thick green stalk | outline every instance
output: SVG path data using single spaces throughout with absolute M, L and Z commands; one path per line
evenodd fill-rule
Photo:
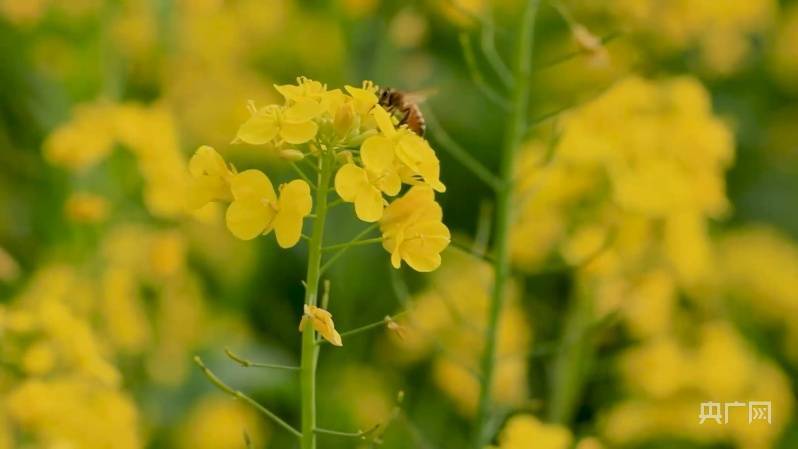
M 327 200 L 333 162 L 331 156 L 326 152 L 322 152 L 319 158 L 320 168 L 318 178 L 315 202 L 315 217 L 309 243 L 307 275 L 305 282 L 306 286 L 305 305 L 317 305 L 323 246 L 323 237 L 328 207 Z M 301 449 L 316 449 L 316 397 L 315 384 L 318 347 L 315 342 L 315 333 L 312 326 L 306 326 L 303 332 L 300 371 L 301 393 L 301 409 L 302 419 L 301 428 L 302 436 Z
M 506 293 L 506 287 L 510 274 L 509 245 L 509 235 L 513 202 L 514 180 L 518 149 L 522 143 L 526 132 L 529 97 L 529 84 L 532 68 L 532 58 L 535 18 L 540 0 L 527 0 L 518 31 L 514 63 L 512 96 L 501 155 L 499 176 L 501 183 L 497 192 L 495 216 L 494 257 L 494 281 L 490 304 L 485 339 L 485 346 L 481 362 L 480 395 L 475 427 L 475 448 L 480 449 L 492 438 L 487 434 L 492 408 L 491 388 L 493 381 L 496 356 L 496 342 L 499 318 L 502 310 Z

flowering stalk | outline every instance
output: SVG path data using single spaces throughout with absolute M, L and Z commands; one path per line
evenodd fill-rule
M 496 228 L 494 240 L 494 282 L 489 309 L 484 350 L 481 362 L 480 393 L 475 429 L 475 447 L 481 449 L 490 437 L 486 432 L 491 413 L 491 390 L 496 359 L 496 343 L 499 319 L 506 294 L 506 287 L 510 274 L 509 245 L 509 232 L 513 201 L 513 179 L 515 172 L 518 149 L 522 143 L 526 130 L 532 55 L 535 17 L 539 6 L 539 0 L 528 0 L 523 13 L 517 36 L 513 78 L 513 88 L 509 115 L 502 149 L 499 175 L 500 183 L 496 196 L 495 224 Z
M 304 301 L 306 306 L 317 306 L 318 300 L 318 291 L 322 259 L 324 230 L 328 208 L 327 199 L 334 161 L 326 150 L 319 155 L 319 169 L 315 202 L 316 206 L 315 217 L 309 243 L 307 273 L 305 282 L 306 292 Z M 302 338 L 300 373 L 301 391 L 301 415 L 302 449 L 316 449 L 316 392 L 315 388 L 318 353 L 318 348 L 316 344 L 314 327 L 306 326 L 303 331 Z
M 361 87 L 328 90 L 326 85 L 300 76 L 296 85 L 275 85 L 286 102 L 282 105 L 272 104 L 258 108 L 250 102 L 251 117 L 240 126 L 235 140 L 253 145 L 268 145 L 290 164 L 300 178 L 275 187 L 266 174 L 254 169 L 239 171 L 208 145 L 200 147 L 189 162 L 188 206 L 196 210 L 210 202 L 228 203 L 225 215 L 226 225 L 233 235 L 245 241 L 273 233 L 280 248 L 292 248 L 303 239 L 308 242 L 308 265 L 304 284 L 306 290 L 299 330 L 302 336 L 301 361 L 299 368 L 267 363 L 254 363 L 228 352 L 230 358 L 241 366 L 299 370 L 301 389 L 301 431 L 284 426 L 300 439 L 302 449 L 315 449 L 317 433 L 361 438 L 372 432 L 346 432 L 317 428 L 316 423 L 316 374 L 320 342 L 325 340 L 337 348 L 343 346 L 341 335 L 336 331 L 332 315 L 328 309 L 329 290 L 319 302 L 319 280 L 330 265 L 351 247 L 380 243 L 390 253 L 392 266 L 399 269 L 403 261 L 418 271 L 433 271 L 441 264 L 440 254 L 449 244 L 450 232 L 442 222 L 442 210 L 434 195 L 446 189 L 439 177 L 439 161 L 429 143 L 379 104 L 378 87 L 366 80 Z M 327 202 L 333 187 L 341 202 L 353 204 L 356 218 L 373 224 L 347 243 L 324 246 L 325 224 L 329 209 L 337 204 Z M 316 175 L 315 183 L 299 166 L 299 162 L 309 165 Z M 313 220 L 310 236 L 302 233 L 306 217 Z M 213 383 L 223 387 L 204 365 L 203 370 Z M 378 238 L 364 238 L 377 227 L 382 235 Z M 323 265 L 323 253 L 335 251 Z M 397 326 L 389 319 L 385 319 L 386 327 Z M 403 185 L 411 185 L 401 196 Z M 384 197 L 399 197 L 390 202 Z M 286 422 L 270 414 L 279 423 Z M 223 388 L 232 395 L 234 390 Z M 311 194 L 315 188 L 315 201 Z

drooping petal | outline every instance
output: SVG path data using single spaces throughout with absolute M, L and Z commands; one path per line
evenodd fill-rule
M 327 341 L 336 346 L 342 346 L 342 340 L 340 335 L 335 328 L 334 322 L 332 318 L 332 314 L 328 311 L 313 305 L 305 305 L 303 318 L 300 323 L 300 331 L 304 330 L 306 323 L 310 322 L 315 331 L 319 333 Z
M 363 221 L 371 223 L 378 221 L 383 215 L 383 199 L 380 191 L 370 185 L 368 185 L 360 191 L 355 199 L 355 211 L 358 218 Z
M 307 121 L 298 123 L 284 122 L 281 124 L 280 135 L 288 144 L 300 144 L 305 143 L 311 140 L 315 137 L 318 130 L 318 125 L 312 121 Z
M 264 108 L 254 114 L 244 123 L 240 126 L 237 134 L 237 138 L 244 142 L 255 145 L 259 145 L 269 143 L 277 136 L 279 129 L 277 121 L 276 112 L 270 108 Z
M 243 240 L 250 240 L 265 232 L 271 231 L 271 226 L 275 213 L 274 209 L 266 205 L 261 201 L 253 197 L 248 197 L 231 202 L 226 212 L 226 224 L 231 233 L 236 237 Z
M 366 171 L 352 163 L 347 163 L 340 168 L 336 174 L 334 182 L 336 191 L 341 198 L 347 202 L 353 202 L 358 194 L 368 183 L 368 179 Z
M 380 173 L 393 167 L 395 158 L 395 146 L 393 140 L 383 136 L 379 135 L 367 138 L 363 143 L 361 147 L 361 156 L 365 167 L 372 171 Z
M 413 174 L 418 175 L 423 178 L 424 182 L 435 190 L 441 192 L 445 191 L 445 186 L 440 182 L 439 175 L 440 170 L 439 161 L 433 150 L 429 145 L 426 140 L 414 134 L 409 133 L 400 139 L 396 147 L 396 156 Z
M 435 270 L 441 265 L 441 254 L 428 252 L 420 253 L 409 251 L 403 251 L 403 258 L 411 268 L 419 272 L 430 272 Z
M 231 190 L 234 198 L 239 199 L 251 198 L 259 200 L 265 199 L 268 202 L 275 203 L 277 199 L 272 183 L 264 173 L 258 170 L 250 169 L 237 174 L 231 178 Z

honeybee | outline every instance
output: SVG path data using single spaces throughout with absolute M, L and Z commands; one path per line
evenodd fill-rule
M 379 104 L 398 121 L 398 126 L 406 125 L 410 130 L 423 137 L 426 129 L 426 122 L 418 105 L 426 99 L 427 95 L 416 92 L 404 92 L 390 88 L 381 88 L 378 92 Z

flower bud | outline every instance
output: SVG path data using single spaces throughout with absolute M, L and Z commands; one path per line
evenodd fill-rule
M 290 161 L 294 162 L 301 161 L 304 157 L 304 153 L 296 149 L 283 149 L 278 152 L 280 158 Z
M 345 150 L 338 152 L 336 156 L 338 162 L 342 164 L 353 163 L 354 161 L 351 151 Z
M 338 137 L 343 138 L 347 136 L 355 125 L 356 115 L 352 104 L 347 102 L 340 105 L 336 111 L 333 123 L 333 127 Z

